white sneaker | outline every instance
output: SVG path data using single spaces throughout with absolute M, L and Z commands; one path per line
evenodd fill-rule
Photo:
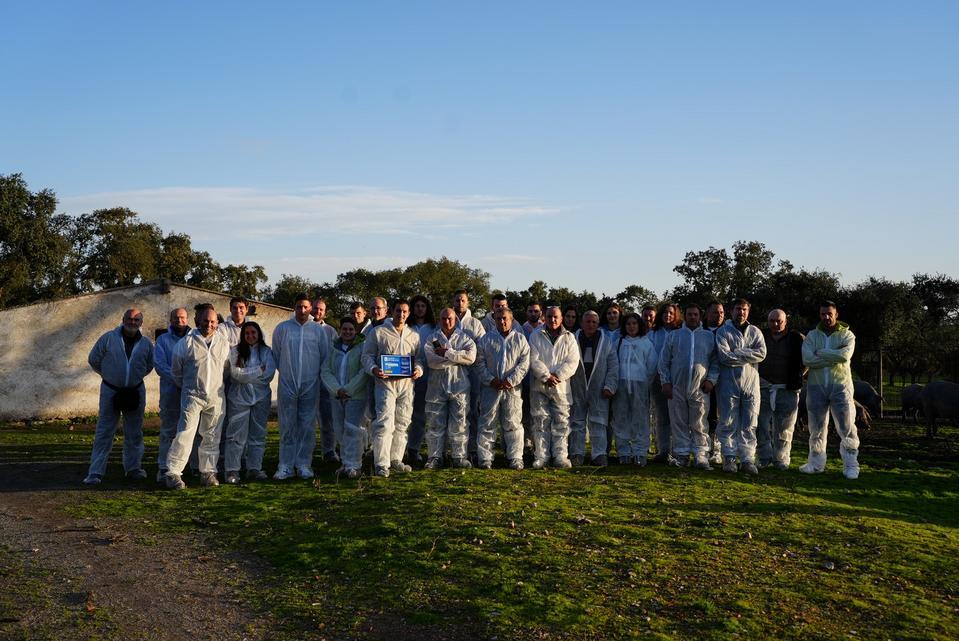
M 286 480 L 290 479 L 294 477 L 294 473 L 290 468 L 286 467 L 279 467 L 273 477 L 275 481 L 276 480 Z
M 394 472 L 401 473 L 406 473 L 412 471 L 412 467 L 404 463 L 400 460 L 392 460 L 390 466 L 390 470 Z
M 546 461 L 542 459 L 534 459 L 533 463 L 532 464 L 532 469 L 536 470 L 540 470 L 544 468 L 545 466 Z
M 844 466 L 843 473 L 846 479 L 853 480 L 857 479 L 859 475 L 858 452 L 855 451 L 851 452 L 841 447 L 840 451 Z
M 390 477 L 390 472 L 389 468 L 382 466 L 377 466 L 374 471 L 375 476 L 386 478 Z
M 94 485 L 101 484 L 102 480 L 102 476 L 98 474 L 88 474 L 83 480 L 83 484 L 90 485 Z
M 312 479 L 315 475 L 313 471 L 310 467 L 306 466 L 301 466 L 296 468 L 297 475 L 303 479 Z
M 710 464 L 708 458 L 703 454 L 695 456 L 694 467 L 698 469 L 706 470 L 708 471 L 713 469 Z
M 807 463 L 799 467 L 799 471 L 806 474 L 815 474 L 824 472 L 824 468 L 820 467 L 816 467 L 814 463 L 808 461 Z

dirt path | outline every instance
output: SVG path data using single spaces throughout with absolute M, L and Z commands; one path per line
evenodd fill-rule
M 280 636 L 268 614 L 255 612 L 241 600 L 242 589 L 270 572 L 251 559 L 225 555 L 204 539 L 205 533 L 161 535 L 127 520 L 75 518 L 65 513 L 65 507 L 87 499 L 92 491 L 80 488 L 76 480 L 82 477 L 82 466 L 60 463 L 14 463 L 7 461 L 0 469 L 0 639 L 106 639 L 176 641 L 276 639 Z

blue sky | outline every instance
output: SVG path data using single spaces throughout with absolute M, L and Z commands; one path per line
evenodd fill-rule
M 672 269 L 687 251 L 757 239 L 797 266 L 828 268 L 850 284 L 874 275 L 906 280 L 915 272 L 943 272 L 959 278 L 959 221 L 959 2 L 472 3 L 121 3 L 7 3 L 0 49 L 6 77 L 0 100 L 0 173 L 22 172 L 32 189 L 54 188 L 66 213 L 77 214 L 108 206 L 129 206 L 167 231 L 185 232 L 222 263 L 264 264 L 272 279 L 291 272 L 323 282 L 352 267 L 384 268 L 444 255 L 490 271 L 494 288 L 525 288 L 532 280 L 613 295 L 632 282 L 660 291 L 678 284 Z

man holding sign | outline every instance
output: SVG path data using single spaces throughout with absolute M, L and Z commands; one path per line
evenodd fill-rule
M 407 430 L 411 421 L 414 390 L 413 381 L 421 376 L 424 370 L 423 356 L 418 331 L 405 325 L 411 309 L 409 303 L 401 298 L 393 306 L 392 323 L 385 322 L 366 338 L 362 358 L 363 369 L 374 379 L 374 391 L 375 417 L 371 427 L 375 474 L 382 477 L 388 477 L 391 470 L 395 472 L 407 472 L 412 469 L 402 461 L 407 439 Z

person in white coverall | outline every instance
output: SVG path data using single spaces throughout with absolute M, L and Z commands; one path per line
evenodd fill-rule
M 824 301 L 819 308 L 820 322 L 807 336 L 802 347 L 803 362 L 809 369 L 806 398 L 810 436 L 808 462 L 799 468 L 803 473 L 821 473 L 825 470 L 828 418 L 832 414 L 836 431 L 840 438 L 840 452 L 843 462 L 843 474 L 848 480 L 858 479 L 860 469 L 858 459 L 859 440 L 855 423 L 855 412 L 850 361 L 855 349 L 855 337 L 846 323 L 838 321 L 838 309 L 834 302 Z
M 455 291 L 452 297 L 451 306 L 458 317 L 457 326 L 476 343 L 486 332 L 481 321 L 473 316 L 469 308 L 469 301 L 467 291 L 460 289 Z M 468 415 L 469 434 L 467 444 L 468 453 L 470 457 L 475 456 L 478 425 L 478 401 L 480 386 L 478 369 L 475 365 L 470 367 L 471 395 L 471 400 L 468 410 Z
M 429 368 L 425 368 L 424 375 L 414 382 L 414 399 L 413 412 L 410 427 L 408 431 L 407 448 L 405 462 L 412 466 L 421 463 L 423 459 L 420 453 L 425 437 L 426 429 L 426 393 L 429 376 Z M 420 337 L 421 345 L 427 345 L 429 336 L 436 330 L 436 319 L 429 299 L 422 295 L 415 295 L 410 299 L 411 313 L 408 324 L 417 331 Z
M 357 331 L 356 321 L 349 316 L 340 320 L 339 338 L 334 341 L 330 356 L 324 362 L 321 375 L 324 387 L 330 395 L 332 423 L 336 440 L 339 445 L 342 465 L 336 473 L 356 480 L 361 475 L 362 457 L 369 436 L 364 426 L 368 406 L 367 393 L 369 378 L 361 365 L 361 357 L 366 337 Z
M 272 346 L 279 374 L 277 400 L 280 440 L 278 469 L 273 477 L 278 480 L 285 480 L 297 475 L 305 479 L 313 478 L 312 462 L 316 439 L 315 424 L 318 401 L 320 368 L 330 351 L 329 334 L 311 319 L 312 303 L 307 295 L 299 294 L 294 305 L 294 317 L 278 324 L 274 330 L 272 338 Z
M 476 343 L 456 326 L 457 317 L 452 308 L 445 308 L 440 312 L 439 327 L 427 339 L 423 347 L 426 362 L 430 371 L 425 406 L 428 452 L 427 469 L 436 469 L 441 467 L 447 440 L 451 451 L 452 466 L 456 468 L 471 467 L 467 458 L 467 411 L 471 396 L 469 368 L 476 360 Z M 492 462 L 480 460 L 480 467 L 490 468 Z
M 618 372 L 619 380 L 612 404 L 612 425 L 615 438 L 617 455 L 621 464 L 633 463 L 645 467 L 650 446 L 650 386 L 657 372 L 658 354 L 648 335 L 646 322 L 638 314 L 630 313 L 623 318 L 621 336 L 612 347 L 617 355 L 619 366 Z
M 581 329 L 574 333 L 579 350 L 579 360 L 576 373 L 571 380 L 573 401 L 570 424 L 571 428 L 569 440 L 569 459 L 573 466 L 582 465 L 585 459 L 587 429 L 591 446 L 592 464 L 600 466 L 607 466 L 607 435 L 610 401 L 617 390 L 619 379 L 619 361 L 615 348 L 619 340 L 619 331 L 612 335 L 599 330 L 599 314 L 591 310 L 584 314 Z
M 414 381 L 423 375 L 424 364 L 418 331 L 406 325 L 410 310 L 409 302 L 400 299 L 393 306 L 392 322 L 386 321 L 367 336 L 362 355 L 362 367 L 374 380 L 374 417 L 371 428 L 375 476 L 388 477 L 391 470 L 395 472 L 410 472 L 412 467 L 402 462 L 407 442 L 407 431 L 411 420 L 414 395 Z M 412 376 L 390 376 L 380 366 L 383 355 L 408 356 L 412 363 Z
M 190 330 L 188 323 L 188 311 L 181 307 L 171 311 L 168 330 L 157 338 L 154 352 L 155 370 L 160 379 L 160 398 L 159 403 L 160 425 L 157 462 L 158 463 L 157 482 L 164 482 L 167 471 L 167 457 L 170 446 L 176 433 L 180 412 L 180 390 L 173 378 L 171 369 L 173 352 L 178 342 L 182 340 Z
M 576 372 L 580 360 L 575 336 L 562 326 L 562 311 L 554 306 L 548 308 L 545 314 L 545 325 L 530 334 L 530 395 L 534 440 L 534 469 L 542 469 L 551 457 L 554 466 L 560 468 L 572 467 L 568 457 L 569 418 L 572 399 L 570 379 Z
M 662 392 L 658 371 L 650 387 L 650 399 L 654 409 L 656 454 L 652 462 L 659 463 L 670 463 L 670 441 L 671 433 L 668 400 Z M 658 312 L 653 314 L 655 324 L 650 324 L 648 338 L 652 342 L 659 358 L 668 334 L 678 328 L 682 322 L 677 304 L 667 302 L 661 305 Z
M 731 317 L 715 333 L 717 356 L 720 363 L 720 374 L 717 396 L 719 407 L 719 417 L 718 432 L 723 454 L 723 472 L 738 472 L 736 460 L 738 455 L 743 472 L 753 475 L 759 474 L 755 459 L 757 442 L 756 431 L 760 401 L 760 385 L 758 365 L 766 356 L 765 340 L 760 329 L 748 323 L 750 303 L 743 299 L 738 299 L 734 304 Z
M 684 325 L 668 334 L 660 356 L 658 369 L 663 393 L 668 400 L 671 431 L 672 457 L 680 466 L 688 466 L 691 453 L 696 467 L 707 470 L 711 469 L 708 458 L 710 446 L 706 417 L 709 401 L 709 395 L 719 379 L 719 365 L 716 355 L 714 334 L 701 325 L 701 312 L 698 305 L 687 305 L 684 314 Z
M 332 423 L 332 400 L 326 388 L 321 384 L 319 390 L 318 398 L 317 421 L 320 432 L 321 451 L 325 462 L 332 462 L 337 461 L 336 446 L 336 439 Z M 322 297 L 318 297 L 313 300 L 312 315 L 314 322 L 326 333 L 331 346 L 338 337 L 338 331 L 325 321 L 327 310 L 327 300 Z
M 121 326 L 102 335 L 94 345 L 88 357 L 89 366 L 102 378 L 99 397 L 99 411 L 89 469 L 83 483 L 90 485 L 100 484 L 104 474 L 119 419 L 123 416 L 123 465 L 126 476 L 132 480 L 146 479 L 146 473 L 142 468 L 143 446 L 143 415 L 145 407 L 145 387 L 142 380 L 154 368 L 154 345 L 140 331 L 143 321 L 142 311 L 134 308 L 124 312 Z
M 211 304 L 197 305 L 195 328 L 177 345 L 174 351 L 171 368 L 174 379 L 181 389 L 181 412 L 177 430 L 168 455 L 168 472 L 164 481 L 169 489 L 183 489 L 185 485 L 180 476 L 188 461 L 195 437 L 200 436 L 198 459 L 201 485 L 208 487 L 219 485 L 216 474 L 220 437 L 225 409 L 224 379 L 228 369 L 230 347 L 225 336 L 217 332 L 217 313 Z
M 225 482 L 229 484 L 239 483 L 241 459 L 245 459 L 247 480 L 264 480 L 268 478 L 262 468 L 272 392 L 270 385 L 276 371 L 276 363 L 272 350 L 266 345 L 261 328 L 257 323 L 249 321 L 242 324 L 240 342 L 231 349 L 229 359 L 230 384 L 227 393 L 227 416 L 224 457 Z
M 523 470 L 524 435 L 522 421 L 522 400 L 521 389 L 529 368 L 530 351 L 528 342 L 523 332 L 514 329 L 513 315 L 509 308 L 496 313 L 496 331 L 485 334 L 477 343 L 476 366 L 481 384 L 479 409 L 480 415 L 477 442 L 477 456 L 480 461 L 492 461 L 496 427 L 502 425 L 504 446 L 509 467 L 514 470 Z
M 217 331 L 224 334 L 231 346 L 237 345 L 241 339 L 241 328 L 245 320 L 249 305 L 248 300 L 243 297 L 232 297 L 230 301 L 230 307 L 231 315 L 218 325 Z
M 230 301 L 230 316 L 218 324 L 217 331 L 226 337 L 231 347 L 238 345 L 241 340 L 241 327 L 245 321 L 249 306 L 249 301 L 243 296 L 233 296 Z M 219 463 L 221 470 L 225 460 L 225 452 L 231 401 L 230 392 L 232 381 L 229 377 L 225 382 L 226 405 L 224 426 L 221 432 L 221 438 L 219 448 Z M 191 458 L 191 465 L 195 465 L 196 447 Z

